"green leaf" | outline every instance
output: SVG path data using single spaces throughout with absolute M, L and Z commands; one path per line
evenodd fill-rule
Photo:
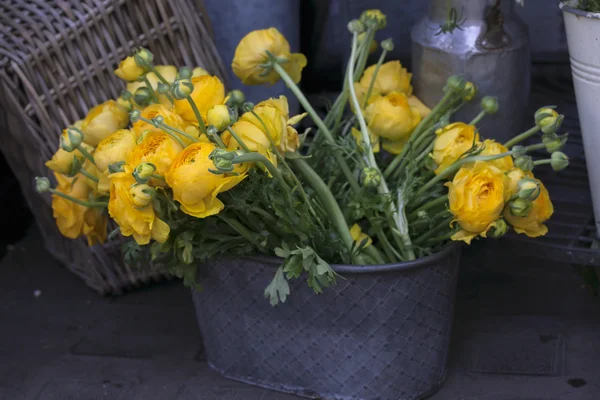
M 279 267 L 273 279 L 266 289 L 265 288 L 264 296 L 269 299 L 271 305 L 273 306 L 277 305 L 279 301 L 284 302 L 289 294 L 290 294 L 289 285 L 283 273 L 283 268 Z
M 287 258 L 283 265 L 283 269 L 288 279 L 296 278 L 300 277 L 303 271 L 303 267 L 302 258 L 298 255 L 292 255 Z

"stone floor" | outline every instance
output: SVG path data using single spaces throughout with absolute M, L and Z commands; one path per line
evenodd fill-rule
M 296 397 L 252 387 L 221 378 L 206 366 L 189 292 L 177 281 L 156 284 L 115 298 L 101 298 L 53 260 L 43 248 L 38 234 L 34 230 L 21 242 L 8 248 L 0 266 L 0 400 L 145 399 L 285 400 Z M 431 400 L 600 400 L 600 301 L 589 294 L 569 265 L 554 264 L 512 254 L 506 242 L 485 247 L 477 246 L 469 251 L 464 258 L 448 378 L 443 388 Z

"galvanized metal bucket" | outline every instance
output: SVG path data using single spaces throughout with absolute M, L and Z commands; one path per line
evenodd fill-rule
M 209 365 L 223 376 L 246 383 L 310 398 L 341 399 L 421 399 L 437 391 L 444 382 L 453 318 L 460 247 L 453 245 L 436 254 L 413 262 L 375 266 L 338 265 L 333 268 L 343 276 L 335 287 L 326 289 L 322 295 L 316 295 L 301 279 L 291 282 L 291 294 L 285 302 L 273 308 L 262 294 L 282 260 L 270 257 L 254 257 L 219 260 L 204 266 L 199 277 L 203 290 L 192 292 Z

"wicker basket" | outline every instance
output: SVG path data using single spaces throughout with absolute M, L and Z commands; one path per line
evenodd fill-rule
M 202 1 L 186 0 L 67 0 L 52 2 L 41 0 L 5 0 L 0 3 L 0 82 L 2 93 L 0 100 L 7 113 L 8 129 L 2 132 L 1 149 L 19 181 L 29 206 L 43 235 L 47 249 L 90 287 L 102 294 L 120 294 L 123 290 L 149 281 L 161 279 L 169 275 L 159 268 L 142 268 L 123 264 L 120 245 L 124 238 L 119 238 L 102 246 L 88 247 L 85 240 L 72 240 L 64 238 L 58 230 L 53 219 L 49 196 L 41 196 L 34 191 L 34 176 L 50 176 L 44 162 L 50 158 L 58 146 L 58 137 L 65 126 L 84 117 L 88 109 L 109 98 L 116 98 L 124 88 L 123 82 L 113 75 L 114 68 L 123 57 L 132 53 L 135 47 L 144 46 L 153 51 L 157 64 L 169 64 L 199 66 L 220 77 L 225 76 L 208 28 Z

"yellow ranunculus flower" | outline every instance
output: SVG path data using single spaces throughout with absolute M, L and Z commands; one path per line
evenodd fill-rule
M 386 152 L 397 155 L 401 153 L 404 148 L 404 147 L 408 142 L 409 138 L 405 138 L 398 140 L 394 141 L 388 140 L 382 140 L 382 144 L 381 145 Z
M 351 227 L 350 232 L 351 236 L 354 242 L 358 244 L 362 243 L 366 238 L 366 242 L 364 246 L 365 248 L 371 245 L 372 244 L 372 240 L 369 236 L 364 233 L 363 234 L 361 227 L 357 224 L 355 224 Z
M 87 238 L 88 246 L 92 246 L 96 244 L 101 244 L 105 242 L 107 237 L 107 225 L 108 219 L 104 209 L 94 208 L 87 208 L 84 214 L 82 232 Z
M 431 111 L 431 109 L 426 106 L 423 102 L 414 95 L 412 95 L 408 97 L 408 102 L 411 107 L 412 108 L 416 108 L 420 114 L 421 118 L 425 118 Z
M 231 121 L 229 109 L 226 105 L 221 104 L 213 106 L 208 112 L 207 115 L 207 121 L 209 125 L 213 125 L 218 131 L 221 131 L 228 127 Z
M 508 149 L 503 145 L 495 141 L 490 139 L 486 139 L 483 143 L 485 146 L 484 150 L 479 154 L 487 156 L 492 155 L 497 155 L 503 153 L 508 152 Z M 503 171 L 508 172 L 514 167 L 513 160 L 511 156 L 506 156 L 506 157 L 488 162 Z
M 253 124 L 261 130 L 272 139 L 277 147 L 280 143 L 282 138 L 287 130 L 287 118 L 279 109 L 272 105 L 259 103 L 253 110 L 256 116 L 251 112 L 247 112 L 242 115 L 239 120 L 249 122 Z
M 126 81 L 134 81 L 144 74 L 144 69 L 138 66 L 133 56 L 130 56 L 121 61 L 118 67 L 114 72 L 118 77 Z
M 173 191 L 173 196 L 181 205 L 181 210 L 187 214 L 199 218 L 204 218 L 218 213 L 224 208 L 224 204 L 217 198 L 218 194 L 231 189 L 245 178 L 247 174 L 242 174 L 235 176 L 228 176 L 224 174 L 213 174 L 208 169 L 215 169 L 214 164 L 208 157 L 216 147 L 211 143 L 198 142 L 189 146 L 180 153 L 165 176 L 167 182 Z
M 137 146 L 137 138 L 135 133 L 127 129 L 119 129 L 111 135 L 100 142 L 97 147 L 94 153 L 94 158 L 97 168 L 103 173 L 108 170 L 109 165 L 126 160 L 131 152 Z
M 166 125 L 179 129 L 183 129 L 188 125 L 171 107 L 160 104 L 152 104 L 142 110 L 140 116 L 147 119 L 152 119 L 158 116 L 162 116 Z M 151 124 L 140 119 L 132 124 L 132 129 L 139 138 L 144 132 L 148 130 L 152 131 L 157 129 Z
M 144 208 L 136 208 L 132 200 L 130 193 L 130 189 L 136 182 L 130 171 L 126 172 L 121 172 L 110 175 L 111 188 L 108 208 L 109 214 L 119 226 L 122 236 L 132 236 L 137 243 L 141 245 L 147 244 L 153 239 L 162 243 L 166 241 L 170 232 L 170 228 L 168 224 L 158 218 L 152 206 L 148 206 Z
M 160 103 L 166 106 L 171 106 L 172 104 L 167 94 L 158 93 L 158 83 L 162 82 L 157 76 L 154 72 L 149 72 L 146 77 L 150 83 L 152 89 L 156 95 Z M 177 74 L 177 68 L 172 65 L 159 65 L 154 67 L 159 74 L 169 83 L 167 84 L 172 84 L 176 80 Z M 131 83 L 127 85 L 127 90 L 133 94 L 139 86 L 148 86 L 143 82 L 139 82 L 142 84 L 133 88 L 133 84 Z M 132 97 L 132 101 L 135 105 L 139 107 L 134 101 L 133 96 Z M 131 84 L 133 90 L 129 90 Z
M 521 233 L 533 238 L 545 235 L 548 231 L 547 226 L 543 223 L 546 221 L 552 216 L 554 209 L 548 191 L 541 181 L 537 180 L 540 184 L 540 195 L 533 201 L 532 208 L 528 215 L 524 217 L 518 217 L 511 214 L 510 207 L 506 207 L 504 211 L 504 219 L 514 228 L 517 233 Z
M 247 34 L 239 43 L 235 51 L 232 67 L 234 74 L 241 79 L 244 84 L 251 85 L 256 85 L 268 83 L 273 84 L 281 78 L 275 70 L 270 70 L 266 75 L 264 68 L 260 66 L 269 62 L 267 51 L 277 58 L 287 59 L 287 61 L 281 65 L 290 76 L 295 83 L 300 82 L 302 69 L 306 66 L 307 62 L 306 58 L 303 54 L 297 53 L 291 53 L 289 42 L 286 39 L 276 28 L 272 27 L 267 29 L 253 31 Z
M 68 152 L 59 147 L 55 154 L 52 157 L 52 158 L 45 163 L 46 167 L 57 173 L 69 176 L 71 176 L 79 170 L 74 170 L 78 163 L 80 165 L 84 163 L 85 157 L 80 152 L 76 150 L 72 152 Z
M 203 75 L 191 79 L 194 88 L 191 94 L 192 99 L 196 105 L 205 123 L 207 115 L 209 109 L 218 104 L 223 104 L 225 97 L 225 91 L 223 83 L 215 76 Z M 179 114 L 184 120 L 197 123 L 198 122 L 193 110 L 187 99 L 175 100 L 175 112 Z
M 385 95 L 395 91 L 410 96 L 412 92 L 411 80 L 412 74 L 408 72 L 406 68 L 403 68 L 399 61 L 389 61 L 389 62 L 382 64 L 378 72 L 372 89 L 374 93 Z M 376 66 L 377 65 L 371 65 L 370 67 L 366 68 L 359 82 L 359 83 L 366 91 L 370 85 Z
M 183 150 L 180 144 L 166 133 L 158 131 L 152 131 L 145 136 L 142 142 L 137 145 L 130 154 L 126 161 L 127 166 L 132 170 L 140 164 L 144 162 L 151 163 L 156 167 L 156 174 L 164 176 L 179 153 Z M 150 184 L 154 186 L 163 186 L 165 182 L 155 179 L 151 179 Z
M 300 141 L 299 136 L 297 130 L 293 127 L 288 125 L 287 130 L 278 147 L 279 150 L 284 153 L 289 152 L 295 152 L 300 146 Z
M 445 169 L 451 165 L 456 161 L 475 144 L 479 143 L 479 136 L 474 126 L 460 122 L 451 124 L 443 128 L 439 129 L 435 132 L 437 136 L 435 140 L 432 156 L 438 167 L 435 171 L 436 174 L 440 174 Z
M 370 145 L 374 153 L 378 153 L 380 150 L 380 138 L 369 130 Z M 359 148 L 362 148 L 364 142 L 361 131 L 353 126 L 351 130 L 351 135 L 354 137 Z
M 452 240 L 460 240 L 470 243 L 472 239 L 479 235 L 485 237 L 487 232 L 500 217 L 504 208 L 505 203 L 510 197 L 510 181 L 503 171 L 488 163 L 479 161 L 464 166 L 459 170 L 452 181 L 446 184 L 449 188 L 449 208 L 462 230 L 452 236 Z
M 99 142 L 116 131 L 125 128 L 129 123 L 129 115 L 126 109 L 118 105 L 116 101 L 109 100 L 91 109 L 83 121 L 81 127 L 84 134 L 84 142 L 92 146 L 96 146 Z
M 271 151 L 270 152 L 271 143 L 266 133 L 253 123 L 243 120 L 239 120 L 230 128 L 235 132 L 248 148 L 251 151 L 259 152 L 270 160 L 275 165 L 277 165 L 277 159 Z M 233 138 L 229 132 L 224 132 L 221 136 L 223 141 L 229 150 L 233 150 L 242 149 L 241 145 Z
M 71 239 L 76 239 L 81 235 L 84 223 L 84 217 L 87 207 L 75 203 L 62 197 L 52 194 L 52 204 L 53 214 L 58 228 L 62 235 Z M 68 178 L 60 174 L 54 173 L 57 183 L 56 190 L 75 198 L 85 201 L 88 201 L 90 189 L 81 175 L 78 175 L 72 178 Z
M 380 96 L 367 106 L 364 114 L 370 130 L 375 134 L 386 139 L 393 140 L 399 140 L 408 137 L 421 120 L 420 116 L 417 110 L 410 107 L 407 98 L 405 94 L 394 91 L 384 96 Z

